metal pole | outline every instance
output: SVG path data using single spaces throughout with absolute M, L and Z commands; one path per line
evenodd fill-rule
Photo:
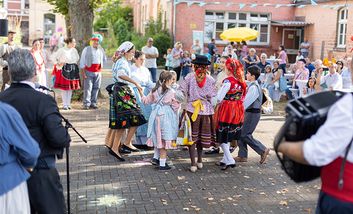
M 67 179 L 67 198 L 68 214 L 72 213 L 71 212 L 70 199 L 70 182 L 69 167 L 69 147 L 67 147 L 66 150 L 66 161 L 67 177 L 66 175 Z

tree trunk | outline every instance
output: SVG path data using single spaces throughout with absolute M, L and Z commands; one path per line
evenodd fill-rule
M 71 31 L 71 36 L 76 39 L 76 47 L 79 52 L 81 52 L 86 45 L 89 44 L 89 40 L 92 34 L 93 21 L 94 17 L 93 9 L 90 5 L 90 1 L 88 0 L 70 0 L 68 1 L 69 5 L 69 12 Z
M 72 33 L 71 35 L 71 31 L 72 27 L 70 21 L 70 17 L 68 13 L 65 17 L 66 30 L 66 34 L 68 38 L 71 37 Z

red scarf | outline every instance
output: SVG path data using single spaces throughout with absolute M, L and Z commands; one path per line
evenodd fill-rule
M 199 87 L 202 88 L 203 88 L 206 82 L 207 77 L 206 79 L 206 77 L 207 73 L 206 75 L 206 70 L 201 67 L 200 67 L 195 70 L 196 76 L 196 81 Z M 198 76 L 203 73 L 204 73 L 205 75 L 203 79 L 203 81 L 202 79 L 199 83 L 197 80 L 198 80 Z

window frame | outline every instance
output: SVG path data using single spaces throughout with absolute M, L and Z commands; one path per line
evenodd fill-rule
M 348 8 L 346 7 L 344 7 L 338 10 L 337 27 L 337 32 L 336 41 L 337 39 L 336 46 L 338 48 L 346 48 L 347 42 L 347 32 L 348 14 Z M 344 13 L 343 16 L 344 16 L 342 20 L 341 16 L 342 18 L 342 13 Z M 342 43 L 340 39 L 342 35 Z M 343 30 L 342 32 L 341 34 L 341 30 Z
M 226 11 L 206 10 L 204 14 L 204 23 L 213 22 L 212 38 L 215 38 L 217 44 L 225 44 L 228 42 L 216 38 L 216 33 L 220 31 L 216 31 L 216 23 L 223 23 L 223 30 L 227 30 L 229 24 L 236 24 L 236 28 L 240 25 L 244 25 L 250 28 L 250 25 L 254 24 L 258 26 L 259 35 L 256 41 L 248 41 L 249 45 L 264 46 L 268 46 L 270 42 L 271 30 L 271 13 L 246 12 L 242 11 Z M 261 25 L 267 25 L 267 42 L 260 42 L 261 36 Z M 209 43 L 211 38 L 208 38 L 206 32 L 206 23 L 204 26 L 204 37 L 205 43 Z M 218 19 L 216 13 L 223 13 L 224 15 L 223 19 Z M 240 20 L 240 14 L 246 14 L 246 20 Z M 236 14 L 236 19 L 230 19 L 228 14 Z M 210 13 L 214 13 L 211 17 Z M 263 16 L 268 16 L 266 17 Z

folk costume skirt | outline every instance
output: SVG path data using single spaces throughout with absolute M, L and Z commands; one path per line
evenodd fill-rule
M 241 134 L 241 130 L 244 120 L 244 111 L 243 102 L 239 100 L 223 100 L 220 105 L 217 112 L 217 125 L 216 130 L 217 142 L 221 144 L 222 143 L 227 143 L 233 140 L 236 140 L 240 139 Z
M 143 115 L 141 110 L 139 106 L 136 101 L 134 94 L 128 85 L 123 83 L 116 83 L 110 85 L 106 88 L 109 94 L 110 103 L 109 118 L 109 128 L 114 129 L 126 129 L 131 127 L 138 126 L 145 124 L 147 121 Z
M 201 144 L 204 148 L 207 148 L 211 146 L 214 146 L 216 141 L 216 136 L 213 119 L 213 115 L 198 115 L 196 120 L 194 121 L 191 120 L 192 140 L 193 142 L 197 144 Z M 190 119 L 192 115 L 194 113 L 186 111 Z
M 54 65 L 53 75 L 55 76 L 54 87 L 63 90 L 76 90 L 80 89 L 81 85 L 80 80 L 79 69 L 77 64 L 65 64 L 61 69 L 57 69 L 56 65 Z

